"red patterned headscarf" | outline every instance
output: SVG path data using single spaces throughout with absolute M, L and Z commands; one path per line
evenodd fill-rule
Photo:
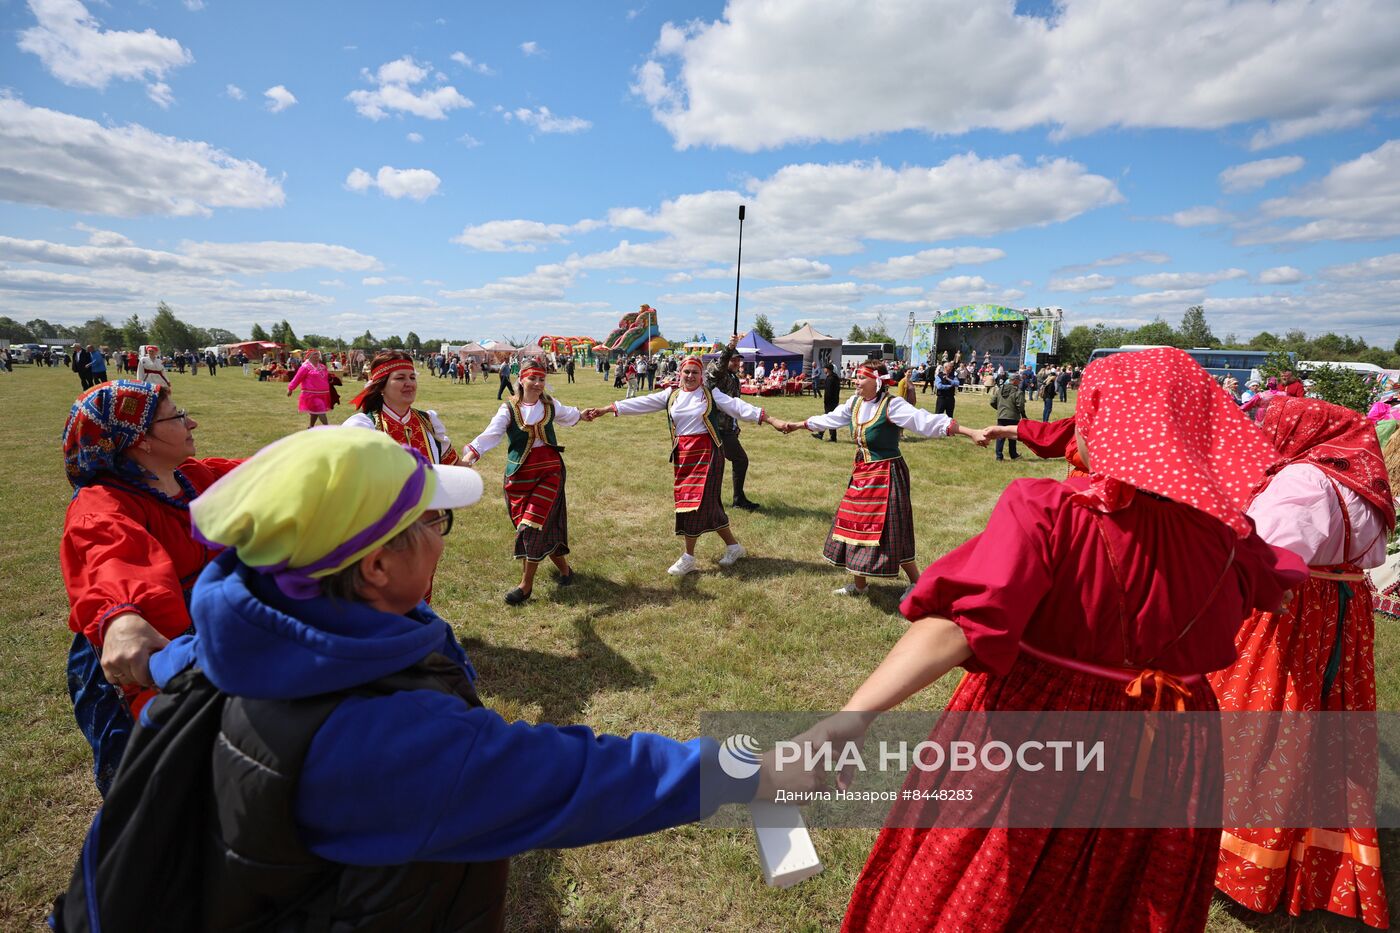
M 137 479 L 143 475 L 140 467 L 124 458 L 123 453 L 150 431 L 164 388 L 143 382 L 121 380 L 100 384 L 81 395 L 74 404 L 64 428 L 62 443 L 66 474 L 75 491 L 97 481 L 105 474 Z
M 1320 469 L 1335 481 L 1349 488 L 1378 508 L 1390 527 L 1394 527 L 1396 515 L 1388 474 L 1376 431 L 1363 415 L 1344 407 L 1320 400 L 1288 397 L 1276 399 L 1266 411 L 1261 427 L 1283 458 L 1267 470 L 1271 476 L 1290 464 L 1307 463 Z
M 409 371 L 416 371 L 412 360 L 395 358 L 382 362 L 372 368 L 370 378 L 363 389 L 350 402 L 351 406 L 357 409 L 361 408 L 365 399 L 375 390 L 381 388 L 393 372 L 402 370 Z
M 1082 500 L 1110 511 L 1127 504 L 1135 487 L 1196 508 L 1228 525 L 1244 538 L 1253 528 L 1244 513 L 1254 491 L 1278 456 L 1266 439 L 1211 378 L 1186 352 L 1173 348 L 1154 349 L 1116 354 L 1092 363 L 1085 371 L 1075 416 L 1076 429 L 1084 438 L 1090 454 L 1091 488 Z

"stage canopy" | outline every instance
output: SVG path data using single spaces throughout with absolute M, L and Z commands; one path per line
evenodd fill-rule
M 773 343 L 782 349 L 801 354 L 806 372 L 811 372 L 819 365 L 831 360 L 839 365 L 841 353 L 842 341 L 838 338 L 828 336 L 817 331 L 807 323 L 801 329 L 787 335 L 775 338 Z
M 744 360 L 747 368 L 759 361 L 763 362 L 766 369 L 771 369 L 773 365 L 780 362 L 785 363 L 791 372 L 798 372 L 804 361 L 801 354 L 779 347 L 765 339 L 754 331 L 750 331 L 737 342 L 736 349 Z M 718 358 L 718 353 L 705 355 L 706 360 Z

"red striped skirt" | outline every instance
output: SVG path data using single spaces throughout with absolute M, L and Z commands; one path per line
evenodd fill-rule
M 1357 567 L 1318 568 L 1297 594 L 1286 613 L 1255 612 L 1236 633 L 1237 662 L 1209 677 L 1224 710 L 1273 711 L 1370 711 L 1376 708 L 1372 595 Z M 1308 910 L 1323 909 L 1382 928 L 1389 927 L 1388 901 L 1381 869 L 1377 830 L 1366 826 L 1321 828 L 1236 828 L 1224 830 L 1215 886 L 1243 906 L 1259 912 L 1273 912 L 1282 902 L 1294 917 Z M 1325 670 L 1338 646 L 1340 666 L 1324 697 Z M 1344 582 L 1353 593 L 1338 630 L 1341 588 Z M 1357 812 L 1372 812 L 1374 801 L 1358 800 Z
M 857 462 L 823 548 L 823 559 L 854 574 L 876 577 L 897 577 L 902 563 L 915 560 L 915 542 L 908 466 L 901 456 L 896 459 L 865 464 Z M 851 543 L 858 536 L 874 539 L 867 544 Z M 878 508 L 871 505 L 878 500 Z M 878 528 L 874 523 L 878 514 Z
M 678 436 L 677 441 L 676 461 L 674 470 L 675 534 L 691 537 L 728 527 L 729 521 L 722 504 L 722 491 L 725 462 L 721 449 L 716 446 L 708 434 Z
M 1216 829 L 968 828 L 885 828 L 879 836 L 854 891 L 843 926 L 843 931 L 928 931 L 968 933 L 991 931 L 1092 931 L 1115 930 L 1196 933 L 1205 927 L 1220 835 Z M 1045 662 L 1023 652 L 1007 675 L 966 674 L 946 707 L 951 711 L 1098 710 L 1143 710 L 1151 707 L 1148 698 L 1129 698 L 1122 682 Z M 1176 794 L 1205 796 L 1208 783 L 1221 781 L 1219 770 L 1209 771 L 1206 756 L 1185 759 L 1192 765 L 1172 774 Z M 1202 679 L 1188 685 L 1188 710 L 1214 710 L 1216 700 Z M 914 771 L 904 787 L 926 791 L 935 789 L 950 772 Z M 977 741 L 977 736 L 950 735 L 941 723 L 928 738 L 941 744 L 960 738 Z M 913 823 L 894 812 L 889 822 Z M 1121 793 L 1128 795 L 1130 780 L 1123 780 Z
M 566 470 L 558 451 L 548 446 L 533 447 L 515 472 L 504 481 L 504 492 L 509 513 L 516 530 L 515 558 L 538 562 L 550 556 L 568 554 L 567 533 L 567 508 L 565 492 Z

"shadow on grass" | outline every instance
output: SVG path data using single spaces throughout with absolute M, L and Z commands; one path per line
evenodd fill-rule
M 577 581 L 572 587 L 556 589 L 551 596 L 552 600 L 563 605 L 575 606 L 597 604 L 593 617 L 610 613 L 645 607 L 668 607 L 682 597 L 688 605 L 697 601 L 710 601 L 713 597 L 695 590 L 697 578 L 714 571 L 702 566 L 701 570 L 676 580 L 665 575 L 665 567 L 658 567 L 658 574 L 666 579 L 669 585 L 651 586 L 620 582 L 605 577 L 592 575 L 576 570 Z
M 771 500 L 764 503 L 760 515 L 777 519 L 797 519 L 804 518 L 808 519 L 830 521 L 834 513 L 835 506 L 828 508 L 819 508 L 796 506 L 780 501 Z
M 807 573 L 830 569 L 830 565 L 819 561 L 804 561 L 786 558 L 759 556 L 746 556 L 733 566 L 723 571 L 727 577 L 736 581 L 788 576 L 797 573 Z
M 514 933 L 521 931 L 563 931 L 588 930 L 597 933 L 612 933 L 618 929 L 613 925 L 578 916 L 576 911 L 563 909 L 576 897 L 577 882 L 558 876 L 558 867 L 561 860 L 558 850 L 535 850 L 513 859 L 506 905 L 505 929 Z
M 464 640 L 463 645 L 487 692 L 523 705 L 540 704 L 540 722 L 567 724 L 577 721 L 593 695 L 655 685 L 652 673 L 639 669 L 614 650 L 597 635 L 590 617 L 574 622 L 579 640 L 572 656 L 496 645 L 475 638 Z

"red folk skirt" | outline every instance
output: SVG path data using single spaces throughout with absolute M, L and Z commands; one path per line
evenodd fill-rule
M 856 462 L 823 549 L 823 559 L 856 575 L 876 577 L 898 577 L 902 563 L 915 560 L 915 542 L 908 466 L 903 457 L 868 463 Z
M 728 527 L 729 521 L 722 503 L 722 492 L 725 461 L 721 450 L 707 434 L 682 435 L 677 438 L 674 471 L 675 534 L 690 537 Z
M 567 542 L 566 472 L 564 463 L 556 448 L 540 445 L 531 449 L 515 472 L 504 480 L 503 489 L 511 520 L 516 529 L 514 557 L 538 563 L 553 555 L 567 555 L 570 551 Z
M 854 891 L 843 926 L 843 931 L 939 931 L 1088 931 L 1121 930 L 1185 933 L 1203 930 L 1207 919 L 1220 832 L 1213 829 L 1108 829 L 886 828 L 881 832 Z M 1127 696 L 1123 682 L 1045 662 L 1023 652 L 1007 675 L 966 674 L 946 707 L 951 711 L 1072 710 L 1147 710 L 1151 701 Z M 1174 777 L 1178 793 L 1206 795 L 1206 783 L 1221 779 L 1200 760 Z M 1203 678 L 1186 686 L 1186 710 L 1215 710 L 1215 699 Z M 926 791 L 941 778 L 941 773 L 914 771 L 906 785 Z M 930 740 L 949 741 L 936 726 Z M 1125 779 L 1121 793 L 1130 793 Z
M 1236 634 L 1237 661 L 1229 668 L 1208 676 L 1224 711 L 1370 711 L 1376 708 L 1374 660 L 1374 620 L 1371 594 L 1356 566 L 1318 568 L 1298 593 L 1286 613 L 1255 612 Z M 1283 902 L 1294 917 L 1307 910 L 1324 909 L 1382 929 L 1389 926 L 1389 908 L 1380 864 L 1377 831 L 1366 827 L 1239 829 L 1224 830 L 1215 886 L 1243 906 L 1259 912 L 1272 912 Z M 1341 663 L 1324 697 L 1325 672 L 1335 651 Z M 1347 585 L 1353 594 L 1339 627 L 1341 584 Z

